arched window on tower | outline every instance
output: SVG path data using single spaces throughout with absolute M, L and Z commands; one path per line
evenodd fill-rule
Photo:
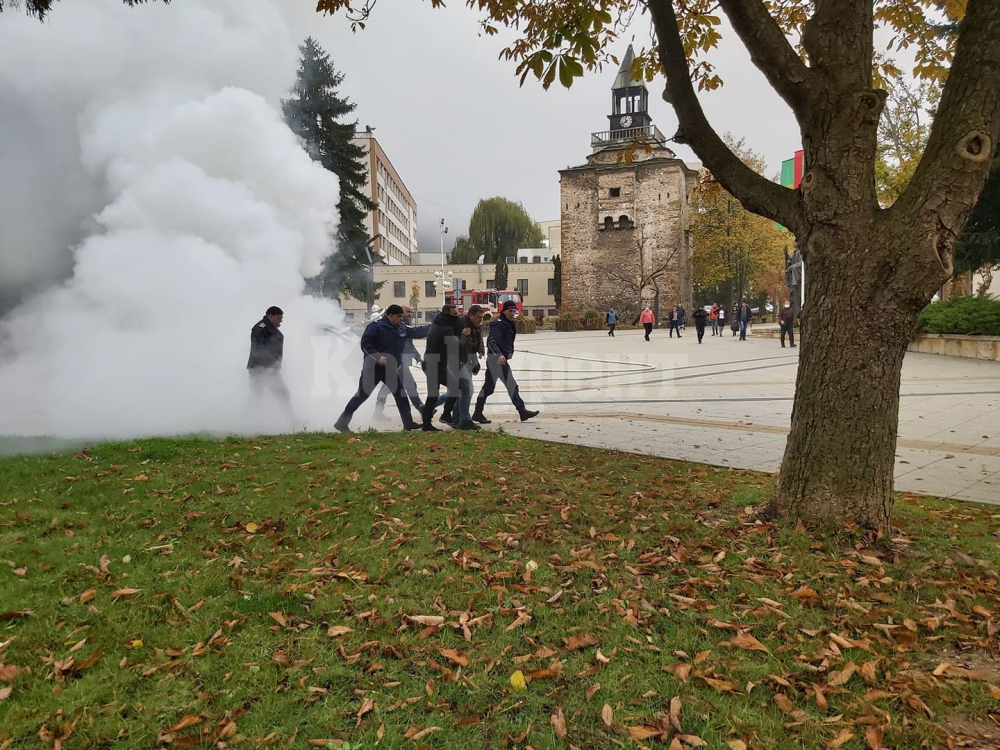
M 606 216 L 604 220 L 604 230 L 610 230 L 614 229 L 614 221 L 612 216 Z
M 632 229 L 632 224 L 627 215 L 621 215 L 619 218 L 619 229 Z

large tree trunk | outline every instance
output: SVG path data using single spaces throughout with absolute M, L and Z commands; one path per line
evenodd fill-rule
M 768 508 L 773 515 L 812 522 L 854 522 L 886 533 L 890 529 L 901 367 L 924 297 L 930 297 L 925 269 L 903 266 L 901 249 L 913 238 L 891 236 L 889 226 L 872 229 L 873 223 L 861 216 L 850 230 L 819 229 L 811 234 L 804 253 L 807 258 L 806 306 L 801 320 L 800 355 L 790 432 L 776 492 Z M 901 298 L 900 286 L 909 287 Z

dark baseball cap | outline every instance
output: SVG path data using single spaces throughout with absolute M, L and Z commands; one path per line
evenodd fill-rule
M 502 304 L 501 312 L 511 309 L 516 309 L 517 307 L 516 303 L 512 300 L 507 300 Z

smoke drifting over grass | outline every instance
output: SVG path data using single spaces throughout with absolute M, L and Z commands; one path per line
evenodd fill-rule
M 251 327 L 273 303 L 285 309 L 285 376 L 298 414 L 313 427 L 331 426 L 353 383 L 325 381 L 328 357 L 351 370 L 360 359 L 356 345 L 337 335 L 315 347 L 319 324 L 343 326 L 343 315 L 333 302 L 302 296 L 303 277 L 315 274 L 329 249 L 329 232 L 336 221 L 337 179 L 311 161 L 282 121 L 276 104 L 294 79 L 298 48 L 277 0 L 195 0 L 127 9 L 117 0 L 78 0 L 62 4 L 44 25 L 11 11 L 0 16 L 0 300 L 28 299 L 0 318 L 0 389 L 6 400 L 0 415 L 0 434 L 95 438 L 190 432 L 288 430 L 291 426 L 277 408 L 251 409 L 245 368 Z

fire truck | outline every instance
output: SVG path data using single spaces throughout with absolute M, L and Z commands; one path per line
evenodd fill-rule
M 511 290 L 483 289 L 476 290 L 464 289 L 466 290 L 448 291 L 445 295 L 446 304 L 456 304 L 462 314 L 475 303 L 494 316 L 498 314 L 505 301 L 512 300 L 516 305 L 517 316 L 523 315 L 523 301 L 520 293 L 517 289 Z

